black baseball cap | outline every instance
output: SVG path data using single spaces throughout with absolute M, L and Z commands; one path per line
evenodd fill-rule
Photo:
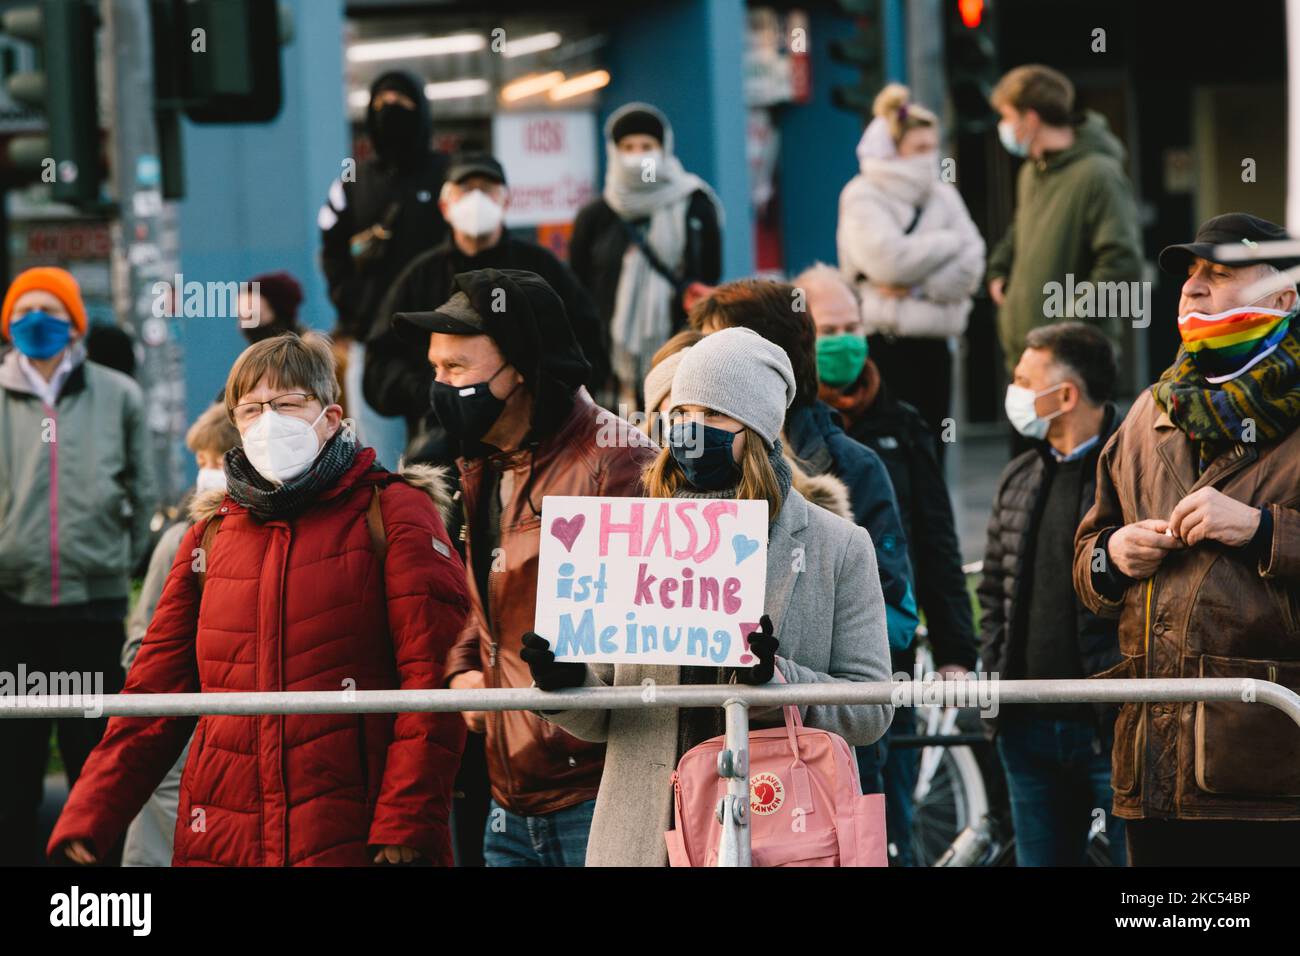
M 428 331 L 457 335 L 478 335 L 487 334 L 487 330 L 482 318 L 474 308 L 467 294 L 463 291 L 457 291 L 449 300 L 437 309 L 423 312 L 401 312 L 394 315 L 394 323 L 406 323 Z
M 1229 213 L 1211 218 L 1200 226 L 1193 242 L 1167 246 L 1159 253 L 1158 264 L 1163 271 L 1185 276 L 1188 266 L 1195 257 L 1231 266 L 1268 263 L 1283 271 L 1300 263 L 1300 257 L 1271 255 L 1262 251 L 1258 255 L 1226 256 L 1216 251 L 1216 247 L 1226 245 L 1250 248 L 1265 242 L 1286 241 L 1292 239 L 1283 227 L 1272 222 L 1247 213 Z
M 502 185 L 506 185 L 506 177 L 503 168 L 497 159 L 487 152 L 465 152 L 457 155 L 452 159 L 447 175 L 447 181 L 458 184 L 466 178 L 476 175 L 483 176 L 494 180 Z

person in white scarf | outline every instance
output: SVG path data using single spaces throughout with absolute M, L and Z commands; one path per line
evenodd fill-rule
M 649 370 L 651 356 L 672 334 L 672 311 L 686 281 L 681 264 L 687 247 L 687 209 L 695 192 L 704 192 L 714 204 L 720 226 L 723 207 L 709 184 L 685 169 L 674 154 L 673 130 L 666 117 L 652 105 L 635 102 L 623 106 L 609 117 L 605 126 L 607 166 L 603 198 L 616 215 L 632 228 L 642 229 L 645 242 L 662 267 L 674 273 L 673 282 L 664 276 L 635 242 L 629 242 L 623 259 L 610 326 L 612 362 L 625 391 L 636 388 Z
M 910 101 L 907 87 L 891 83 L 876 97 L 874 115 L 856 149 L 860 172 L 846 186 L 840 196 L 837 246 L 840 270 L 858 292 L 863 329 L 869 337 L 869 351 L 894 394 L 917 407 L 936 432 L 949 411 L 951 360 L 949 339 L 964 334 L 972 299 L 985 269 L 985 245 L 955 186 L 940 179 L 938 119 L 932 112 Z

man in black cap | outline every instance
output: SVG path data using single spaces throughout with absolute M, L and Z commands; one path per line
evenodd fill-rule
M 399 328 L 390 319 L 396 313 L 428 310 L 452 297 L 455 274 L 484 268 L 525 270 L 540 275 L 561 299 L 578 343 L 591 368 L 583 382 L 596 393 L 609 373 L 608 352 L 592 301 L 569 268 L 542 246 L 508 235 L 503 218 L 510 199 L 504 171 L 497 159 L 483 152 L 458 155 L 452 162 L 438 204 L 451 226 L 451 235 L 440 244 L 416 257 L 396 279 L 379 307 L 379 316 L 367 347 L 364 388 L 367 401 L 382 414 L 406 419 L 409 441 L 420 440 L 408 449 L 408 459 L 449 465 L 443 431 L 429 412 L 429 391 L 433 376 L 425 357 L 430 339 L 426 330 L 408 324 Z
M 594 404 L 583 386 L 590 369 L 573 336 L 562 301 L 540 275 L 524 271 L 487 269 L 454 275 L 448 300 L 435 311 L 397 314 L 396 323 L 416 326 L 428 335 L 427 356 L 434 373 L 429 401 L 458 450 L 471 611 L 467 627 L 447 659 L 444 676 L 452 689 L 532 686 L 531 670 L 519 657 L 522 636 L 534 625 L 542 501 L 545 496 L 634 496 L 641 493 L 640 475 L 658 450 L 638 429 Z M 471 731 L 484 731 L 493 805 L 484 832 L 484 854 L 488 865 L 581 866 L 603 764 L 603 745 L 581 742 L 526 711 L 465 713 Z
M 393 467 L 404 443 L 400 423 L 390 422 L 363 403 L 361 374 L 364 363 L 364 345 L 377 318 L 380 303 L 396 277 L 414 256 L 440 243 L 449 230 L 437 203 L 447 167 L 447 157 L 431 149 L 432 121 L 422 82 L 410 73 L 392 71 L 381 75 L 372 83 L 365 124 L 374 155 L 358 163 L 349 157 L 318 213 L 322 266 L 338 316 L 333 338 L 347 356 L 344 374 L 347 409 L 366 444 L 376 448 L 380 461 Z
M 1300 492 L 1300 332 L 1296 324 L 1294 278 L 1280 272 L 1297 261 L 1269 244 L 1288 239 L 1282 227 L 1248 214 L 1228 214 L 1205 222 L 1192 243 L 1167 247 L 1160 255 L 1160 267 L 1184 278 L 1177 322 L 1183 347 L 1158 382 L 1140 396 L 1099 459 L 1095 502 L 1075 535 L 1074 589 L 1092 612 L 1118 618 L 1122 663 L 1098 676 L 1117 678 L 1246 678 L 1300 688 Z M 1113 754 L 1114 814 L 1126 820 L 1130 861 L 1135 865 L 1251 865 L 1293 863 L 1300 855 L 1300 735 L 1290 720 L 1248 694 L 1241 702 L 1125 704 L 1116 722 Z

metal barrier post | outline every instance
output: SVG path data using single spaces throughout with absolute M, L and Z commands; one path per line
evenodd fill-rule
M 728 698 L 723 705 L 726 721 L 725 740 L 726 746 L 718 755 L 718 775 L 727 781 L 727 793 L 720 799 L 717 809 L 718 818 L 722 827 L 718 851 L 717 867 L 751 867 L 751 835 L 749 823 L 749 752 L 748 706 L 744 699 Z

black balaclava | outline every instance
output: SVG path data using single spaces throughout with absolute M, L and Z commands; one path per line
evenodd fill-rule
M 420 81 L 411 74 L 401 71 L 392 71 L 380 75 L 371 86 L 369 103 L 373 104 L 376 97 L 385 90 L 394 90 L 410 98 L 415 105 L 413 111 L 393 104 L 387 104 L 378 111 L 368 107 L 366 117 L 367 133 L 378 155 L 384 162 L 400 166 L 411 165 L 429 153 L 432 128 L 429 106 Z

